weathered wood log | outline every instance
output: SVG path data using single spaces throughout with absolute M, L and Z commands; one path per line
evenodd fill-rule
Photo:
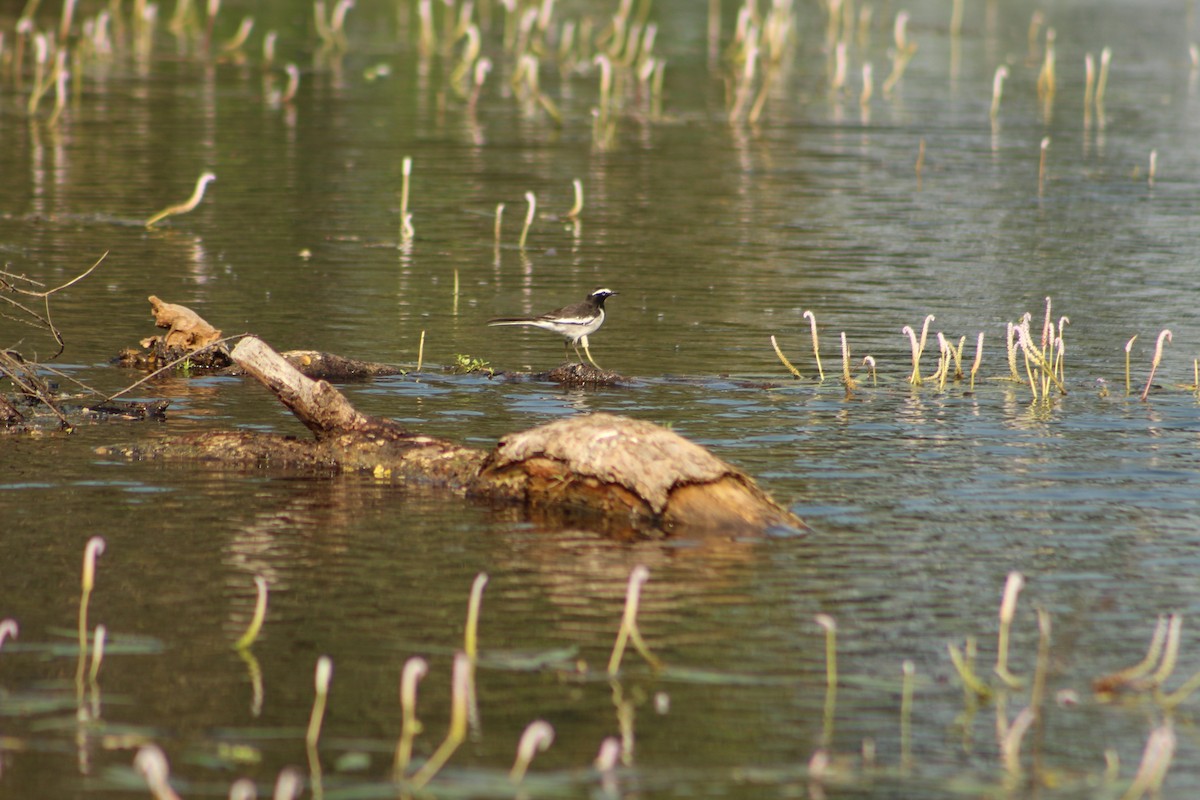
M 182 348 L 186 350 L 194 350 L 212 344 L 221 338 L 221 331 L 216 329 L 196 313 L 185 306 L 164 302 L 152 294 L 148 299 L 151 304 L 156 326 L 169 331 L 162 337 L 166 346 L 170 348 Z M 148 346 L 148 340 L 142 342 L 143 346 Z
M 393 365 L 348 358 L 335 354 L 310 350 L 283 351 L 282 356 L 305 376 L 315 380 L 323 380 L 343 382 L 355 381 L 378 377 L 400 375 L 405 374 L 405 368 Z
M 568 511 L 629 525 L 672 531 L 740 533 L 775 526 L 804 527 L 800 520 L 778 505 L 747 476 L 699 446 L 658 425 L 607 414 L 583 415 L 505 437 L 492 453 L 409 432 L 396 422 L 361 414 L 329 383 L 307 379 L 262 341 L 248 336 L 231 350 L 231 357 L 247 373 L 262 381 L 317 438 L 312 442 L 247 432 L 205 434 L 155 446 L 152 450 L 109 451 L 135 456 L 179 456 L 244 464 L 304 468 L 321 472 L 350 470 L 367 471 L 399 481 L 441 485 L 483 501 L 520 505 L 531 512 Z
M 576 506 L 597 511 L 605 516 L 648 521 L 668 531 L 680 528 L 731 531 L 781 526 L 800 527 L 803 523 L 780 507 L 747 476 L 703 448 L 662 427 L 643 421 L 599 413 L 565 419 L 504 437 L 485 462 L 476 484 L 482 492 L 535 508 Z

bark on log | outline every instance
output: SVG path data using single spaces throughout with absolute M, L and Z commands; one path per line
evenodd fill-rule
M 683 528 L 724 532 L 780 526 L 804 527 L 800 520 L 778 506 L 750 478 L 701 447 L 658 425 L 609 414 L 595 413 L 558 421 L 503 438 L 484 464 L 477 482 L 483 492 L 534 508 L 579 506 L 596 510 L 609 517 L 649 521 L 667 531 Z
M 343 470 L 368 471 L 402 481 L 446 486 L 480 500 L 521 506 L 532 513 L 571 512 L 627 526 L 672 531 L 742 533 L 777 526 L 804 528 L 803 522 L 778 505 L 747 476 L 699 446 L 658 425 L 607 414 L 582 415 L 505 437 L 491 454 L 441 439 L 414 434 L 393 421 L 360 414 L 331 384 L 308 379 L 262 341 L 248 336 L 230 351 L 235 362 L 269 388 L 318 439 L 313 443 L 247 432 L 205 434 L 158 446 L 152 451 L 118 451 L 133 456 L 182 456 L 230 463 L 298 467 L 325 472 Z

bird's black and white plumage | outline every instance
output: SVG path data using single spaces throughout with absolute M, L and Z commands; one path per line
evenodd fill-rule
M 618 292 L 602 287 L 592 290 L 584 300 L 535 317 L 508 317 L 489 320 L 488 325 L 493 326 L 513 325 L 518 326 L 533 326 L 557 333 L 564 338 L 564 348 L 569 344 L 575 348 L 577 356 L 579 353 L 578 346 L 581 342 L 590 362 L 595 365 L 590 355 L 588 336 L 598 330 L 605 320 L 604 302 Z

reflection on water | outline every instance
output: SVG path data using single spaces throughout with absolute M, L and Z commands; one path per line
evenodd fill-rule
M 565 119 L 555 126 L 504 58 L 499 27 L 484 39 L 494 69 L 473 105 L 446 87 L 455 60 L 417 54 L 420 4 L 361 4 L 348 12 L 348 53 L 319 49 L 292 6 L 260 8 L 252 43 L 277 30 L 278 58 L 265 72 L 250 44 L 239 60 L 164 36 L 151 51 L 75 71 L 81 88 L 56 124 L 23 116 L 29 76 L 0 75 L 12 89 L 0 163 L 0 243 L 8 269 L 59 286 L 109 252 L 94 275 L 54 298 L 69 374 L 110 392 L 136 379 L 106 365 L 117 349 L 151 333 L 147 294 L 191 306 L 228 334 L 250 329 L 274 344 L 413 365 L 424 333 L 424 372 L 345 388 L 358 408 L 485 448 L 510 430 L 569 414 L 607 410 L 665 423 L 747 470 L 814 527 L 812 533 L 730 541 L 621 540 L 353 475 L 329 479 L 96 457 L 96 446 L 229 426 L 307 435 L 263 390 L 232 379 L 164 378 L 138 391 L 173 401 L 168 421 L 0 442 L 0 615 L 19 619 L 22 634 L 0 652 L 0 795 L 147 797 L 131 766 L 135 749 L 150 740 L 165 747 L 182 796 L 224 796 L 236 775 L 253 775 L 263 793 L 283 765 L 303 765 L 317 658 L 331 657 L 335 674 L 319 753 L 326 796 L 392 796 L 400 666 L 413 654 L 428 658 L 415 758 L 428 759 L 449 721 L 450 669 L 475 575 L 487 572 L 476 677 L 478 720 L 435 787 L 440 795 L 513 796 L 508 774 L 519 734 L 533 718 L 550 720 L 558 735 L 526 777 L 529 796 L 1022 795 L 1036 762 L 1048 796 L 1121 796 L 1162 713 L 1144 696 L 1106 706 L 1092 699 L 1089 680 L 1140 660 L 1159 614 L 1196 607 L 1197 403 L 1192 385 L 1200 322 L 1193 296 L 1197 191 L 1195 13 L 1166 4 L 1062 3 L 1046 9 L 1030 42 L 1031 3 L 965 5 L 960 37 L 951 37 L 950 3 L 911 2 L 906 37 L 919 46 L 901 81 L 885 95 L 897 7 L 842 3 L 851 25 L 845 88 L 829 89 L 837 57 L 819 4 L 795 6 L 795 40 L 754 124 L 729 124 L 723 53 L 737 27 L 736 9 L 723 3 L 722 40 L 710 47 L 704 4 L 664 0 L 651 10 L 665 67 L 661 116 L 646 95 L 634 97 L 609 146 L 593 139 L 600 72 L 585 62 L 561 73 L 546 50 L 539 85 Z M 487 318 L 557 307 L 600 284 L 619 290 L 591 347 L 599 362 L 638 379 L 626 389 L 582 392 L 438 370 L 463 353 L 504 371 L 555 366 L 562 344 L 541 331 L 489 332 Z M 978 673 L 992 680 L 1000 589 L 1013 569 L 1027 576 L 1013 631 L 1011 669 L 1034 675 L 1039 606 L 1054 620 L 1046 697 L 1073 690 L 1077 705 L 1050 705 L 1021 748 L 1024 778 L 1004 769 L 998 738 L 1031 700 L 1026 688 L 974 707 L 964 699 L 945 647 L 978 637 Z M 1066 395 L 1032 404 L 1028 388 L 1008 380 L 1005 327 L 1029 311 L 1039 322 L 1047 295 L 1066 316 Z M 97 675 L 98 712 L 80 720 L 75 681 L 80 553 L 92 534 L 107 538 L 88 619 L 107 627 L 109 648 Z M 986 339 L 976 389 L 913 387 L 907 335 L 933 313 L 922 374 L 937 366 L 936 335 Z M 641 631 L 668 669 L 657 676 L 631 652 L 615 685 L 604 675 L 630 572 L 647 565 Z M 825 638 L 815 614 L 836 619 L 839 675 L 827 775 L 816 782 L 805 767 L 827 735 Z M 1166 791 L 1181 795 L 1200 784 L 1185 702 Z M 145 230 L 148 215 L 183 198 L 205 169 L 219 175 L 197 210 Z M 1104 108 L 1084 104 L 1085 54 L 1114 53 Z M 248 656 L 232 649 L 253 614 L 256 575 L 271 587 L 267 624 Z M 411 155 L 414 239 L 398 248 L 401 162 Z M 1036 92 L 1049 26 L 1056 29 L 1057 92 L 1050 110 Z M 603 779 L 588 769 L 603 739 L 619 737 L 627 763 Z M 1173 330 L 1148 402 L 1137 402 L 1159 330 Z M 1186 626 L 1170 690 L 1200 666 Z M 55 347 L 36 332 L 2 328 L 26 357 Z M 846 332 L 859 390 L 841 389 L 838 339 Z M 915 664 L 912 718 L 902 725 L 901 663 Z M 816 316 L 826 381 L 817 381 L 805 310 Z M 997 66 L 1010 70 L 996 124 L 988 118 Z M 769 348 L 772 334 L 806 378 L 792 381 Z M 871 61 L 876 91 L 860 104 L 862 64 Z M 584 185 L 584 212 L 568 220 L 574 178 Z M 221 13 L 214 40 L 232 37 L 239 15 Z M 294 99 L 280 95 L 293 59 L 301 77 Z M 1125 394 L 1125 344 L 1133 334 L 1132 397 Z M 565 2 L 547 31 L 589 9 Z M 527 191 L 539 208 L 521 248 Z M 878 362 L 877 386 L 858 364 L 868 354 Z M 501 27 L 503 3 L 477 6 Z

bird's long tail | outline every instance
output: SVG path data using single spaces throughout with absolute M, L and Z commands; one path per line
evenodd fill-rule
M 536 321 L 529 318 L 496 318 L 488 321 L 486 325 L 493 326 L 516 325 L 533 325 Z

